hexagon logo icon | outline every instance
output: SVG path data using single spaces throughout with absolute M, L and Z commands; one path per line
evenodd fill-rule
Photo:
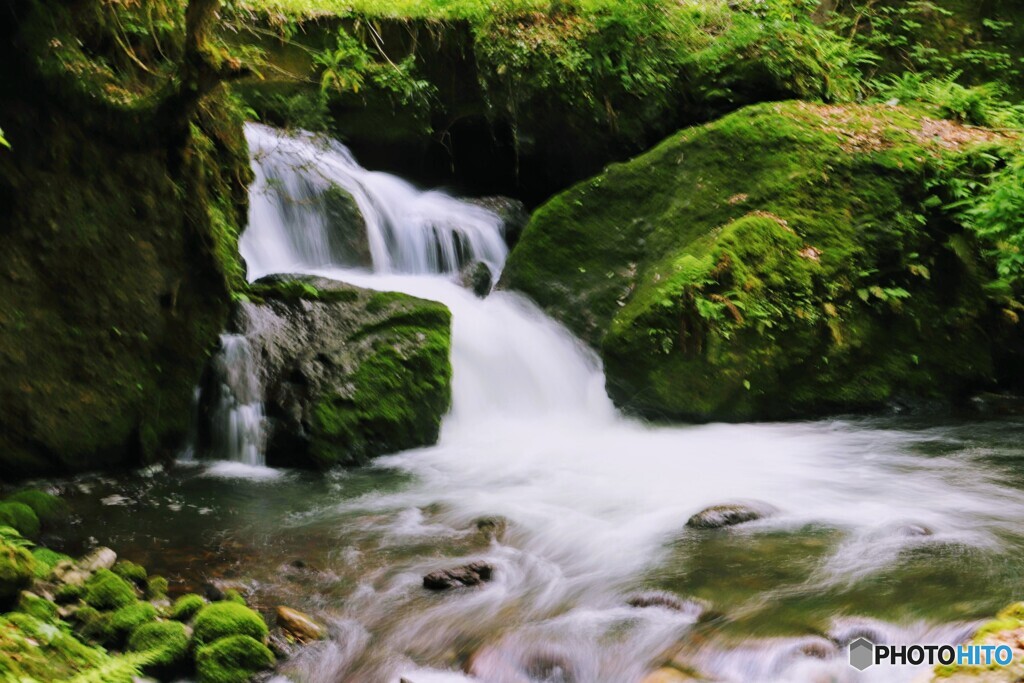
M 850 643 L 849 648 L 849 661 L 850 665 L 860 671 L 864 671 L 874 664 L 874 644 L 865 638 L 861 637 Z

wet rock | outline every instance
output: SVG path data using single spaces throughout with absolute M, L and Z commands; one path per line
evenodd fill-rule
M 493 567 L 486 562 L 479 561 L 455 568 L 435 571 L 423 577 L 423 586 L 428 589 L 437 591 L 460 587 L 475 586 L 491 580 L 493 573 Z
M 317 469 L 359 465 L 376 456 L 436 443 L 442 419 L 451 401 L 450 313 L 444 305 L 397 293 L 377 292 L 318 277 L 299 275 L 280 275 L 263 278 L 252 285 L 251 300 L 236 304 L 231 328 L 245 336 L 264 404 L 266 463 L 274 467 L 301 467 Z M 216 442 L 216 430 L 211 428 L 217 411 L 216 390 L 221 383 L 213 366 L 202 383 L 200 447 L 208 451 Z
M 207 600 L 211 602 L 216 602 L 223 601 L 225 598 L 224 590 L 214 583 L 209 582 L 202 585 L 202 593 Z
M 898 535 L 910 537 L 924 537 L 931 536 L 935 533 L 931 529 L 923 525 L 917 524 L 907 524 L 897 528 L 896 532 Z
M 685 526 L 696 529 L 716 529 L 740 524 L 761 519 L 770 516 L 776 512 L 775 508 L 767 504 L 761 503 L 754 504 L 729 504 L 710 507 L 694 515 L 687 522 Z
M 459 282 L 464 288 L 468 289 L 481 298 L 485 298 L 491 291 L 493 280 L 493 275 L 491 269 L 483 262 L 475 261 L 463 267 L 460 272 L 459 277 Z
M 670 593 L 662 591 L 646 591 L 646 592 L 634 594 L 627 599 L 627 604 L 632 607 L 639 608 L 661 608 L 687 614 L 697 619 L 708 609 L 708 605 L 704 602 L 692 599 L 684 599 Z
M 649 674 L 641 680 L 641 683 L 682 683 L 694 680 L 692 677 L 676 669 L 669 667 L 662 667 Z
M 805 641 L 801 642 L 797 645 L 796 652 L 801 656 L 818 659 L 826 660 L 835 657 L 838 653 L 838 647 L 831 641 L 824 638 L 817 637 L 815 638 L 810 638 Z
M 570 654 L 559 649 L 549 648 L 534 653 L 529 657 L 524 671 L 531 680 L 554 681 L 561 683 L 573 683 L 579 680 L 575 665 L 572 661 Z
M 303 643 L 323 639 L 326 634 L 326 629 L 307 615 L 297 610 L 284 606 L 279 606 L 276 611 L 277 624 L 290 636 Z
M 108 547 L 101 547 L 94 550 L 83 558 L 79 560 L 78 564 L 81 569 L 88 572 L 95 572 L 101 569 L 111 569 L 117 560 L 117 553 Z
M 503 220 L 503 231 L 506 243 L 511 248 L 517 243 L 530 217 L 529 213 L 522 201 L 502 196 L 492 196 L 468 200 L 472 203 L 487 209 L 497 214 Z
M 994 416 L 1003 416 L 1024 415 L 1024 397 L 1010 394 L 988 393 L 983 393 L 970 398 L 970 405 L 973 410 L 983 415 Z
M 501 517 L 489 517 L 476 520 L 476 527 L 480 534 L 489 541 L 495 540 L 501 538 L 504 534 L 507 528 L 507 520 Z

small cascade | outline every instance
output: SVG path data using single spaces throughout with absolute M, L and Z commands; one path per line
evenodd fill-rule
M 252 356 L 249 341 L 241 334 L 223 334 L 221 338 L 221 349 L 211 362 L 207 391 L 211 394 L 203 399 L 208 417 L 206 442 L 209 454 L 213 459 L 232 461 L 252 466 L 265 465 L 264 452 L 265 422 L 260 381 L 256 364 Z
M 250 225 L 240 239 L 240 249 L 253 280 L 267 274 L 334 266 L 362 265 L 377 273 L 430 274 L 454 274 L 469 263 L 484 263 L 496 278 L 508 253 L 499 216 L 488 210 L 437 191 L 423 192 L 398 177 L 361 168 L 347 149 L 339 143 L 306 133 L 287 134 L 262 125 L 248 124 L 245 131 L 256 177 L 250 191 Z M 344 209 L 349 197 L 358 211 Z M 365 251 L 367 259 L 358 258 Z

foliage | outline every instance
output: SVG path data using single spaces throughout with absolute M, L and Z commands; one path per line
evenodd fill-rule
M 872 83 L 876 100 L 885 101 L 893 99 L 902 104 L 919 103 L 935 109 L 940 116 L 967 124 L 1005 128 L 1024 128 L 1024 105 L 1011 103 L 1005 99 L 1006 89 L 1001 83 L 992 82 L 968 87 L 959 83 L 960 73 L 956 72 L 941 78 L 934 77 L 927 74 L 908 71 L 897 75 L 883 76 Z

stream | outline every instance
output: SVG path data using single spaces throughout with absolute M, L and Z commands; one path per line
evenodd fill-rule
M 656 426 L 621 416 L 607 399 L 600 362 L 588 348 L 522 296 L 500 290 L 481 300 L 455 282 L 459 266 L 469 260 L 484 262 L 496 278 L 506 255 L 500 218 L 485 209 L 438 192 L 421 192 L 394 176 L 363 170 L 342 146 L 249 124 L 247 132 L 256 171 L 249 226 L 240 243 L 252 279 L 271 273 L 305 272 L 444 302 L 453 311 L 453 403 L 437 445 L 380 458 L 371 467 L 323 474 L 269 470 L 259 463 L 259 391 L 245 378 L 246 351 L 239 339 L 226 339 L 221 361 L 247 391 L 221 408 L 218 461 L 187 460 L 171 469 L 154 468 L 119 477 L 92 475 L 61 483 L 78 519 L 64 540 L 71 550 L 103 543 L 169 578 L 178 593 L 194 586 L 196 576 L 238 581 L 268 614 L 280 603 L 306 611 L 329 625 L 332 636 L 284 664 L 279 675 L 297 683 L 377 682 L 636 683 L 667 660 L 719 681 L 910 681 L 929 676 L 928 667 L 880 668 L 858 673 L 847 664 L 845 645 L 863 634 L 878 642 L 956 644 L 982 619 L 1020 596 L 1019 568 L 1024 557 L 1021 421 L 883 417 L 740 425 Z M 351 193 L 365 220 L 371 265 L 360 267 L 331 239 L 315 199 L 334 183 Z M 711 505 L 746 501 L 774 506 L 775 515 L 725 530 L 703 531 L 685 527 L 688 517 Z M 424 574 L 482 559 L 495 567 L 494 579 L 481 588 L 430 594 L 421 587 Z M 676 596 L 678 605 L 631 606 L 637 596 Z

